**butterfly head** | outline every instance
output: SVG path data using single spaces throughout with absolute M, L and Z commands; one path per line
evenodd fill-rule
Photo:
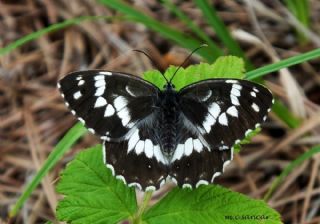
M 166 90 L 174 90 L 175 89 L 175 85 L 170 82 L 168 82 L 162 87 Z

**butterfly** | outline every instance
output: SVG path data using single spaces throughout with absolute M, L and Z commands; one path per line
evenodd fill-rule
M 261 85 L 246 80 L 221 78 L 204 80 L 189 85 L 177 91 L 172 83 L 172 78 L 166 81 L 166 85 L 161 89 L 146 80 L 130 74 L 101 70 L 76 71 L 67 75 L 59 81 L 58 86 L 66 104 L 74 115 L 87 127 L 89 131 L 100 136 L 103 141 L 103 160 L 114 176 L 130 186 L 134 186 L 143 191 L 159 189 L 166 181 L 171 181 L 182 187 L 194 188 L 204 184 L 212 183 L 216 177 L 220 175 L 233 158 L 233 146 L 238 143 L 265 120 L 273 102 L 271 91 Z

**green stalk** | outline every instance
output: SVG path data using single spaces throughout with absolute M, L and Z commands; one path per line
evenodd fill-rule
M 247 72 L 245 76 L 246 76 L 247 79 L 252 80 L 263 76 L 266 74 L 280 70 L 280 69 L 289 67 L 298 64 L 308 61 L 315 58 L 320 57 L 320 49 L 316 49 L 311 51 L 294 56 L 269 65 L 264 66 L 259 68 L 252 71 Z
M 97 1 L 106 6 L 110 7 L 126 15 L 126 18 L 129 20 L 141 23 L 147 27 L 172 41 L 189 50 L 193 50 L 203 44 L 203 42 L 193 38 L 189 35 L 184 34 L 176 29 L 172 28 L 165 24 L 160 22 L 144 13 L 134 8 L 130 5 L 120 0 L 99 0 Z M 209 45 L 209 46 L 198 51 L 197 53 L 204 58 L 209 62 L 213 62 L 217 57 L 221 56 L 221 50 L 220 50 L 214 46 Z
M 146 210 L 152 197 L 153 191 L 149 190 L 151 191 L 146 191 L 144 195 L 144 197 L 141 205 L 140 205 L 138 210 L 135 216 L 133 217 L 132 222 L 134 224 L 140 224 L 144 223 L 142 221 L 142 216 L 143 214 Z
M 240 46 L 233 38 L 225 25 L 218 15 L 214 7 L 209 4 L 207 0 L 194 0 L 196 4 L 202 12 L 204 16 L 207 21 L 211 26 L 223 43 L 228 49 L 230 53 L 236 56 L 238 56 L 244 59 L 245 61 L 246 66 L 246 70 L 251 70 L 255 67 L 249 61 L 246 57 Z

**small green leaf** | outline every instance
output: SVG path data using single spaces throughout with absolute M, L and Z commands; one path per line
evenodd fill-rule
M 162 200 L 152 207 L 143 215 L 142 219 L 145 223 L 150 224 L 167 223 L 165 224 L 176 223 L 192 224 L 197 223 L 222 223 L 226 224 L 231 223 L 251 224 L 260 223 L 277 224 L 282 223 L 280 219 L 280 215 L 261 200 L 255 200 L 239 193 L 234 192 L 216 185 L 210 185 L 206 186 L 202 186 L 194 190 L 175 188 L 165 196 Z
M 66 196 L 61 202 L 59 202 L 57 210 L 57 216 L 59 220 L 70 222 L 75 224 L 82 223 L 118 223 L 122 220 L 131 219 L 137 210 L 135 192 L 133 188 L 129 188 L 120 181 L 112 176 L 111 172 L 103 163 L 101 148 L 101 145 L 99 145 L 79 153 L 73 161 L 69 163 L 62 175 L 61 180 L 57 187 L 58 192 Z
M 233 78 L 240 79 L 244 78 L 244 63 L 242 59 L 234 56 L 224 56 L 219 58 L 212 64 L 202 63 L 195 65 L 191 65 L 186 68 L 180 68 L 172 81 L 176 88 L 178 90 L 189 84 L 202 80 L 206 79 L 215 78 Z M 156 70 L 151 70 L 153 71 L 148 71 L 143 74 L 143 78 L 148 81 L 153 83 L 161 89 L 162 89 L 166 82 L 160 72 Z M 177 71 L 178 67 L 174 66 L 170 66 L 165 72 L 164 74 L 169 80 L 176 71 Z

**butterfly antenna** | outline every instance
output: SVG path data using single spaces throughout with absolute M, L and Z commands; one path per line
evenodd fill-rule
M 152 62 L 152 63 L 154 67 L 158 67 L 158 66 L 155 62 L 147 53 L 143 51 L 138 49 L 137 49 L 132 50 L 143 54 Z M 160 72 L 162 76 L 163 76 L 167 83 L 169 83 L 169 81 L 164 75 L 162 72 Z
M 177 69 L 174 73 L 169 82 L 170 84 L 171 82 L 181 67 L 184 66 L 184 65 L 190 58 L 193 54 L 194 53 L 200 49 L 204 47 L 205 47 L 209 46 L 206 44 L 202 44 L 202 45 L 193 50 L 183 62 Z

